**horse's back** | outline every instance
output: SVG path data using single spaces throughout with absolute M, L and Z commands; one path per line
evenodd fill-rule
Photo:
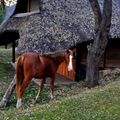
M 25 52 L 27 53 L 23 53 L 21 56 L 34 57 L 39 57 L 39 55 L 35 53 L 31 52 Z
M 24 64 L 30 64 L 28 65 L 33 64 L 38 64 L 39 62 L 39 55 L 35 53 L 29 52 L 25 53 L 21 56 L 24 56 L 24 62 L 27 62 Z
M 25 76 L 29 76 L 37 78 L 41 78 L 50 77 L 54 75 L 55 75 L 55 74 L 57 70 L 58 66 L 54 60 L 52 58 L 44 56 L 44 55 L 39 56 L 38 54 L 30 52 L 28 52 L 23 54 L 19 57 L 25 56 L 24 57 L 23 68 L 24 74 Z

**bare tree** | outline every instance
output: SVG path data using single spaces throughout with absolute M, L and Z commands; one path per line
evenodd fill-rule
M 104 0 L 103 11 L 103 15 L 101 12 L 99 4 L 97 0 L 89 0 L 90 3 L 94 13 L 95 21 L 95 36 L 93 44 L 91 45 L 89 51 L 88 50 L 87 61 L 87 69 L 85 85 L 87 87 L 94 87 L 98 85 L 99 85 L 99 63 L 100 59 L 104 52 L 106 48 L 108 41 L 108 35 L 110 28 L 111 24 L 112 8 L 112 0 Z
M 4 0 L 1 0 L 1 5 L 3 8 L 4 9 L 5 9 L 5 5 Z

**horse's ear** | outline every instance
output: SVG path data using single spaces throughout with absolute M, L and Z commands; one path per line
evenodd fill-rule
M 66 53 L 69 53 L 69 50 L 67 48 Z
M 75 48 L 72 52 L 74 53 L 76 50 Z

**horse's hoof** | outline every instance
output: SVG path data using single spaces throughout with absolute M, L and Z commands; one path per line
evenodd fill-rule
M 21 108 L 21 106 L 17 105 L 16 106 L 17 109 Z
M 55 96 L 51 95 L 51 99 L 54 99 L 54 97 Z
M 16 108 L 20 108 L 22 106 L 21 99 L 18 99 L 16 106 Z

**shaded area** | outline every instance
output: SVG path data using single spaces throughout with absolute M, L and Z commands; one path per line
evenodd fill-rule
M 1 34 L 0 35 L 0 45 L 5 45 L 11 43 L 12 43 L 16 40 L 19 39 L 19 35 L 18 31 L 7 31 Z
M 66 85 L 74 83 L 76 83 L 76 82 L 68 78 L 57 73 L 56 72 L 56 76 L 54 84 L 56 86 Z M 46 78 L 46 83 L 45 81 L 44 86 L 50 86 L 50 78 Z M 33 81 L 39 85 L 40 85 L 41 80 L 39 79 L 35 79 L 34 77 Z

